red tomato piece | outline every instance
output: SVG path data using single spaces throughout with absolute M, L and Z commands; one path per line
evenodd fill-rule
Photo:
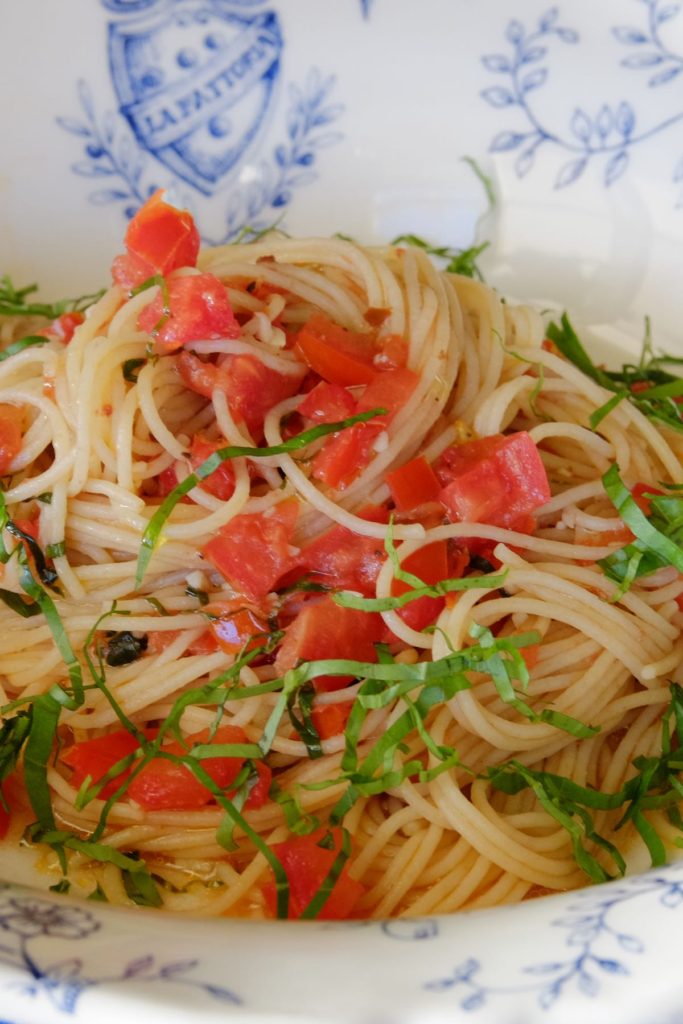
M 234 471 L 230 461 L 225 461 L 212 473 L 202 481 L 201 487 L 219 499 L 226 502 L 234 492 L 235 482 Z M 200 433 L 193 435 L 190 452 L 190 459 L 193 469 L 197 468 L 216 451 L 228 443 L 223 439 L 210 440 Z
M 371 613 L 337 606 L 328 594 L 319 600 L 308 603 L 287 629 L 275 662 L 276 672 L 282 674 L 302 661 L 346 658 L 375 663 L 378 658 L 374 644 L 381 641 L 385 633 L 383 621 L 379 613 Z M 351 677 L 347 676 L 318 677 L 313 682 L 315 689 L 322 692 L 339 689 L 346 685 Z
M 334 849 L 319 845 L 326 835 L 328 830 L 320 829 L 308 836 L 296 836 L 272 847 L 283 867 L 289 883 L 288 919 L 298 919 L 316 894 L 331 869 L 341 847 L 341 831 L 336 828 L 330 830 L 334 840 Z M 349 875 L 346 863 L 318 917 L 322 920 L 342 920 L 350 917 L 358 901 L 365 891 L 364 887 Z M 276 890 L 274 881 L 266 883 L 263 887 L 264 896 L 271 915 L 276 916 Z
M 300 558 L 292 552 L 291 539 L 298 513 L 298 501 L 289 498 L 263 513 L 238 515 L 218 531 L 218 535 L 208 542 L 202 550 L 202 554 L 228 581 L 235 590 L 242 594 L 251 602 L 258 603 L 273 589 L 280 578 L 300 565 Z
M 13 462 L 21 450 L 22 442 L 23 411 L 21 407 L 8 404 L 0 404 L 0 476 L 8 473 Z
M 359 333 L 348 330 L 334 323 L 321 313 L 314 313 L 296 336 L 296 344 L 307 364 L 328 382 L 346 387 L 370 383 L 375 374 L 372 363 L 375 352 L 375 335 L 371 333 Z
M 142 309 L 138 317 L 138 328 L 154 335 L 156 349 L 163 354 L 175 352 L 187 343 L 204 339 L 237 338 L 241 330 L 232 310 L 225 286 L 211 273 L 202 274 L 172 278 L 168 283 L 168 315 L 164 310 L 164 297 L 160 292 L 154 300 Z
M 338 703 L 314 706 L 311 715 L 313 724 L 321 739 L 326 739 L 343 733 L 346 727 L 352 706 L 351 702 Z
M 483 522 L 508 528 L 524 527 L 525 531 L 531 526 L 530 514 L 550 498 L 550 490 L 545 469 L 535 444 L 525 431 L 506 436 L 497 435 L 470 442 L 445 450 L 435 470 L 443 482 L 448 481 L 440 493 L 440 499 L 451 521 Z
M 650 516 L 652 512 L 650 496 L 662 496 L 665 492 L 642 482 L 637 482 L 631 490 L 631 494 L 634 500 L 640 509 L 646 516 Z
M 387 473 L 385 478 L 397 510 L 401 512 L 409 512 L 428 502 L 437 501 L 441 487 L 438 479 L 431 466 L 423 456 L 418 456 L 397 469 Z
M 213 799 L 211 792 L 199 781 L 189 768 L 162 758 L 153 758 L 131 782 L 127 792 L 128 796 L 146 810 L 188 810 L 203 807 Z M 189 748 L 195 745 L 210 742 L 216 744 L 239 744 L 248 742 L 244 731 L 239 727 L 228 725 L 219 728 L 212 740 L 208 729 L 187 737 L 184 744 L 173 742 L 163 747 L 167 752 L 178 756 L 186 754 Z M 203 759 L 200 766 L 224 791 L 235 780 L 244 762 L 244 758 L 223 756 Z
M 346 388 L 322 380 L 308 393 L 298 409 L 298 413 L 317 424 L 338 422 L 352 416 L 356 410 L 356 402 L 354 398 Z
M 85 320 L 83 312 L 70 312 L 59 315 L 48 327 L 36 332 L 38 335 L 47 337 L 58 341 L 65 345 L 70 341 L 73 336 L 75 329 Z
M 404 338 L 395 334 L 390 334 L 378 340 L 378 351 L 374 358 L 373 363 L 376 368 L 382 370 L 406 366 L 409 350 L 408 345 Z
M 304 567 L 310 572 L 321 577 L 321 582 L 336 588 L 358 591 L 367 596 L 374 595 L 377 576 L 386 557 L 384 544 L 381 538 L 361 536 L 342 526 L 334 526 L 302 549 L 301 556 Z M 363 518 L 372 518 L 368 514 Z
M 138 750 L 139 744 L 136 738 L 125 729 L 119 729 L 100 737 L 76 743 L 65 751 L 61 756 L 61 760 L 73 770 L 71 785 L 78 790 L 89 775 L 93 782 L 99 782 L 108 771 L 121 759 Z M 112 795 L 130 773 L 130 768 L 126 770 L 108 782 L 98 795 L 105 800 Z
M 403 571 L 412 573 L 429 585 L 433 585 L 451 577 L 449 569 L 448 546 L 445 540 L 435 542 L 417 550 L 402 562 Z M 398 614 L 409 627 L 419 631 L 432 624 L 446 605 L 444 598 L 424 596 L 416 599 L 398 610 Z M 392 587 L 392 595 L 400 595 L 413 588 L 399 580 L 394 580 Z
M 264 418 L 270 409 L 284 399 L 297 393 L 305 370 L 301 366 L 301 374 L 281 374 L 265 365 L 256 357 L 249 355 L 230 356 L 219 366 L 204 362 L 190 352 L 182 350 L 177 357 L 178 370 L 186 386 L 209 399 L 215 389 L 222 390 L 226 395 L 231 413 L 238 422 L 243 421 L 254 438 L 262 438 Z
M 133 288 L 155 275 L 166 275 L 180 267 L 195 266 L 200 245 L 200 236 L 189 211 L 178 209 L 162 200 L 162 190 L 158 190 L 140 209 L 129 223 L 125 238 L 127 254 L 115 258 L 112 268 L 114 281 L 127 289 Z
M 332 436 L 316 454 L 312 462 L 312 476 L 326 486 L 343 491 L 370 462 L 374 453 L 374 446 L 379 435 L 384 429 L 383 423 L 370 422 L 356 424 Z
M 252 650 L 262 645 L 270 632 L 268 625 L 254 610 L 238 600 L 213 602 L 204 609 L 207 614 L 217 617 L 211 622 L 210 629 L 219 647 L 228 653 L 235 653 Z
M 8 810 L 3 805 L 2 800 L 0 800 L 0 840 L 4 839 L 8 833 L 11 821 L 11 808 L 9 805 L 6 786 L 4 784 L 0 786 L 0 795 L 8 804 Z
M 377 408 L 387 408 L 387 414 L 380 419 L 385 424 L 389 423 L 394 416 L 406 403 L 412 394 L 418 382 L 418 375 L 412 371 L 404 367 L 388 370 L 375 374 L 372 380 L 368 385 L 358 403 L 358 411 L 367 411 Z

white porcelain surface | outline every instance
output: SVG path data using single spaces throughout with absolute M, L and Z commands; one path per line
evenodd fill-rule
M 111 255 L 120 249 L 127 215 L 157 185 L 193 209 L 207 243 L 233 238 L 245 224 L 258 228 L 278 220 L 290 232 L 325 234 L 340 230 L 366 242 L 414 231 L 441 245 L 467 246 L 477 239 L 493 242 L 482 263 L 488 279 L 508 295 L 571 307 L 575 320 L 610 347 L 640 334 L 645 313 L 651 315 L 657 344 L 680 351 L 680 288 L 683 244 L 683 11 L 671 0 L 565 0 L 554 7 L 530 0 L 71 0 L 25 0 L 1 5 L 0 68 L 4 89 L 0 159 L 0 269 L 20 284 L 37 279 L 46 298 L 91 291 L 106 282 Z M 683 868 L 679 865 L 603 886 L 505 909 L 431 920 L 339 925 L 292 925 L 189 921 L 86 904 L 10 887 L 0 888 L 0 1022 L 12 1024 L 106 1024 L 128 1016 L 145 1022 L 272 1021 L 408 1024 L 412 1022 L 668 1024 L 683 1020 Z M 497 199 L 493 210 L 465 157 L 472 156 L 493 181 Z

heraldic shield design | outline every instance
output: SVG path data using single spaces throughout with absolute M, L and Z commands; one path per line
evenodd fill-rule
M 108 0 L 108 9 L 138 13 L 110 23 L 108 44 L 111 75 L 121 110 L 140 146 L 151 153 L 177 175 L 208 196 L 214 193 L 239 161 L 264 122 L 279 73 L 282 37 L 277 14 L 272 11 L 246 12 L 249 2 L 218 0 L 140 0 L 136 3 Z

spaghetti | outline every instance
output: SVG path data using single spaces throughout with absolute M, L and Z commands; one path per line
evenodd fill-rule
M 115 284 L 84 313 L 61 313 L 57 320 L 4 318 L 0 375 L 0 469 L 4 476 L 1 656 L 0 829 L 16 844 L 26 823 L 49 871 L 64 872 L 74 893 L 212 915 L 324 917 L 414 915 L 490 906 L 613 876 L 639 846 L 658 864 L 679 835 L 677 749 L 681 725 L 683 552 L 678 543 L 683 440 L 677 426 L 676 381 L 658 365 L 632 371 L 640 383 L 594 368 L 567 322 L 548 330 L 534 309 L 508 305 L 480 281 L 440 271 L 419 247 L 363 248 L 343 239 L 290 239 L 276 234 L 200 253 L 192 219 L 155 196 L 129 226 L 126 254 L 114 262 Z

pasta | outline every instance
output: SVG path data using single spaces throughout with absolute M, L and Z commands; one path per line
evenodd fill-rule
M 683 553 L 676 538 L 683 435 L 645 394 L 667 376 L 660 363 L 632 389 L 566 355 L 574 340 L 568 321 L 553 334 L 534 308 L 510 305 L 479 280 L 439 270 L 425 251 L 409 246 L 365 247 L 340 239 L 292 239 L 276 234 L 198 254 L 192 220 L 155 197 L 129 227 L 126 256 L 114 261 L 115 284 L 70 323 L 16 315 L 1 320 L 0 465 L 4 478 L 4 555 L 0 615 L 0 777 L 8 809 L 0 809 L 0 832 L 14 845 L 27 824 L 51 882 L 65 869 L 72 893 L 209 915 L 369 917 L 428 914 L 491 906 L 580 885 L 664 856 L 678 834 L 675 718 L 683 650 Z M 179 238 L 161 257 L 147 237 L 156 217 L 170 221 Z

